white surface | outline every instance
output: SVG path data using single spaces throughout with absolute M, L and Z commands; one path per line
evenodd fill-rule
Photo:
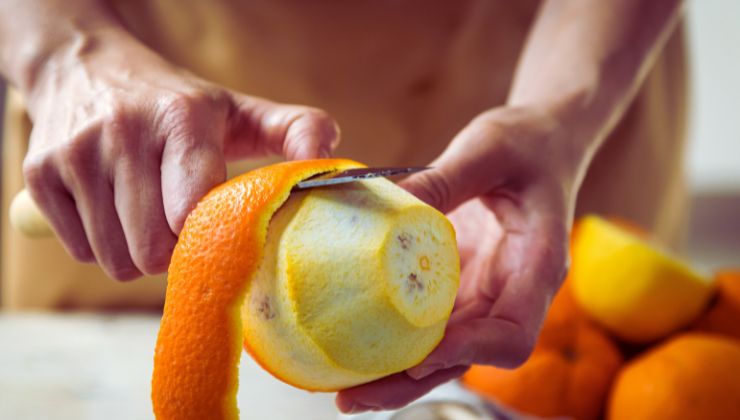
M 0 313 L 0 419 L 25 420 L 129 420 L 152 419 L 150 389 L 154 347 L 160 318 L 152 315 L 121 315 L 10 313 Z M 277 420 L 395 420 L 394 413 L 405 414 L 400 411 L 371 412 L 353 416 L 340 415 L 334 405 L 334 394 L 311 393 L 288 386 L 270 376 L 243 353 L 241 361 L 238 400 L 242 419 Z M 453 382 L 442 386 L 413 404 L 418 405 L 443 401 L 453 401 L 483 414 L 483 418 L 514 420 L 535 420 L 530 417 L 492 406 Z M 418 419 L 419 417 L 398 416 L 398 420 Z M 472 418 L 455 416 L 450 419 Z
M 160 318 L 153 316 L 134 316 L 15 314 L 0 314 L 0 419 L 27 420 L 99 420 L 126 420 L 151 419 L 150 384 L 153 354 Z M 242 419 L 299 419 L 316 420 L 335 419 L 338 415 L 333 402 L 334 394 L 313 394 L 293 388 L 276 380 L 256 365 L 247 354 L 243 354 L 240 372 L 240 384 L 238 398 Z
M 740 191 L 740 46 L 740 0 L 694 0 L 688 2 L 688 38 L 690 50 L 692 81 L 691 125 L 688 163 L 689 177 L 693 190 L 721 190 Z

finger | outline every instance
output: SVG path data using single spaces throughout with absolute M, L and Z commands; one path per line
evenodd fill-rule
M 72 181 L 67 180 L 68 186 L 74 185 L 74 195 L 87 237 L 97 261 L 105 272 L 114 279 L 123 281 L 130 280 L 140 277 L 142 273 L 136 266 L 131 257 L 123 230 L 114 203 L 113 191 L 108 180 L 98 176 L 87 175 L 84 183 L 79 179 Z
M 469 368 L 465 367 L 453 367 L 436 373 L 417 381 L 404 373 L 395 374 L 370 383 L 358 386 L 341 391 L 337 394 L 336 403 L 339 410 L 345 413 L 356 413 L 360 411 L 398 409 L 421 397 L 439 385 L 461 376 Z
M 421 379 L 440 371 L 456 366 L 468 366 L 474 364 L 485 364 L 511 368 L 518 366 L 525 360 L 531 350 L 532 344 L 529 336 L 522 326 L 513 321 L 497 318 L 478 318 L 449 326 L 442 341 L 428 357 L 420 364 L 406 371 L 409 376 L 416 379 Z
M 235 118 L 232 118 L 230 130 L 232 134 L 225 147 L 229 156 L 242 157 L 269 154 L 279 154 L 290 160 L 321 158 L 328 158 L 339 143 L 340 137 L 338 125 L 325 111 L 308 107 L 276 104 L 265 100 L 242 96 L 237 96 L 235 100 L 237 109 Z
M 189 213 L 194 209 L 197 202 L 215 186 L 225 181 L 226 177 L 226 165 L 221 147 L 216 141 L 202 141 L 213 135 L 205 130 L 187 130 L 178 137 L 168 138 L 163 152 L 161 166 L 161 185 L 164 207 L 164 212 L 168 225 L 173 233 L 179 234 Z
M 421 378 L 438 370 L 458 365 L 485 364 L 513 368 L 524 362 L 531 352 L 549 304 L 560 284 L 565 265 L 566 233 L 557 222 L 535 212 L 526 222 L 530 229 L 519 229 L 512 225 L 493 261 L 486 265 L 487 269 L 476 273 L 481 279 L 475 283 L 478 289 L 474 293 L 475 298 L 464 301 L 455 311 L 442 342 L 420 365 L 409 370 L 409 376 Z M 498 212 L 506 212 L 499 205 Z M 506 285 L 498 288 L 494 283 Z
M 161 187 L 160 158 L 159 153 L 150 153 L 144 156 L 144 161 L 123 158 L 118 160 L 115 167 L 114 183 L 115 207 L 120 219 L 132 260 L 138 269 L 144 273 L 150 275 L 166 272 L 171 255 L 177 240 L 170 227 L 165 214 Z
M 455 137 L 447 148 L 431 165 L 435 169 L 412 175 L 400 184 L 421 199 L 444 213 L 449 212 L 468 199 L 488 193 L 505 185 L 513 189 L 525 184 L 528 177 L 535 175 L 532 168 L 546 165 L 553 157 L 545 155 L 544 146 L 548 144 L 548 137 L 542 134 L 552 127 L 541 123 L 536 125 L 532 123 L 533 116 L 520 110 L 499 108 L 481 114 L 472 121 Z M 533 156 L 539 160 L 534 163 Z
M 75 201 L 61 180 L 58 172 L 54 166 L 46 163 L 43 159 L 27 159 L 24 163 L 24 176 L 27 189 L 36 204 L 49 222 L 58 238 L 67 252 L 75 259 L 81 262 L 89 263 L 95 261 L 95 257 L 84 230 L 82 222 L 77 210 Z
M 499 153 L 492 153 L 491 144 L 497 140 L 493 136 L 493 132 L 477 123 L 473 122 L 461 131 L 453 140 L 444 152 L 430 165 L 433 169 L 417 173 L 398 183 L 404 188 L 422 200 L 444 213 L 451 211 L 464 201 L 492 190 L 495 186 L 504 182 L 499 161 L 505 158 Z

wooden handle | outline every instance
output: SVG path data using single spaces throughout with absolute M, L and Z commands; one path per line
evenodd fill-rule
M 26 189 L 24 189 L 15 196 L 11 204 L 9 212 L 11 226 L 29 238 L 44 238 L 53 236 L 54 232 L 45 217 L 41 212 Z

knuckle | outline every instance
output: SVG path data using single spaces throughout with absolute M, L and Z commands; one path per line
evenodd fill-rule
M 147 118 L 145 116 L 144 110 L 131 107 L 123 107 L 110 114 L 105 123 L 104 134 L 100 137 L 99 144 L 101 154 L 106 161 L 112 162 L 119 161 L 128 162 L 135 159 L 141 159 L 142 153 L 148 151 L 147 147 L 154 147 L 152 140 L 146 133 L 152 132 L 146 125 Z
M 509 362 L 509 367 L 514 368 L 519 367 L 527 361 L 531 355 L 534 349 L 537 339 L 537 334 L 524 334 L 521 341 L 517 345 L 513 347 L 513 350 L 511 354 L 511 358 Z
M 194 113 L 196 106 L 196 96 L 187 94 L 177 93 L 167 96 L 164 100 L 164 111 L 166 115 L 172 115 L 173 117 L 186 118 Z
M 79 172 L 90 165 L 95 157 L 95 142 L 98 136 L 84 135 L 79 135 L 69 139 L 61 144 L 56 152 L 57 155 L 66 168 L 74 173 Z
M 141 271 L 137 268 L 128 252 L 124 242 L 115 241 L 115 243 L 98 244 L 97 249 L 99 256 L 100 254 L 99 262 L 104 271 L 112 278 L 119 281 L 125 281 L 132 280 L 141 276 Z
M 195 99 L 188 95 L 177 93 L 168 96 L 162 100 L 161 109 L 161 122 L 166 130 L 172 135 L 176 135 L 181 134 L 182 127 L 187 127 L 194 121 L 196 121 L 200 107 Z
M 106 270 L 109 276 L 116 280 L 121 281 L 127 281 L 135 279 L 141 276 L 141 272 L 131 263 L 116 262 L 111 264 L 106 267 Z
M 203 128 L 208 126 L 210 130 L 222 130 L 226 121 L 229 100 L 224 93 L 207 91 L 200 89 L 195 89 L 184 93 L 180 92 L 172 94 L 163 99 L 158 110 L 159 114 L 158 120 L 169 141 L 173 141 L 187 145 L 194 145 L 203 139 Z
M 72 258 L 79 262 L 84 263 L 92 263 L 96 261 L 96 259 L 91 249 L 85 244 L 70 244 L 68 247 L 68 251 Z
M 48 153 L 37 153 L 27 155 L 22 166 L 22 170 L 26 185 L 31 190 L 38 190 L 44 187 L 47 179 L 51 174 L 54 168 L 54 164 Z
M 106 126 L 113 127 L 119 129 L 125 128 L 130 124 L 131 118 L 135 113 L 134 108 L 121 100 L 114 100 L 109 104 L 110 111 L 104 118 L 104 122 Z
M 139 270 L 144 273 L 149 275 L 162 273 L 166 271 L 168 267 L 172 250 L 172 247 L 168 245 L 170 244 L 164 245 L 155 244 L 157 245 L 143 246 L 139 248 L 134 256 L 134 259 Z
M 182 92 L 173 93 L 165 97 L 162 101 L 162 111 L 166 117 L 180 121 L 184 119 L 190 119 L 204 112 L 225 110 L 230 102 L 228 94 L 224 91 L 217 89 L 192 88 Z
M 452 188 L 447 178 L 441 172 L 432 170 L 418 174 L 423 181 L 419 184 L 424 186 L 423 194 L 426 196 L 421 198 L 441 211 L 447 211 L 451 200 L 452 192 Z

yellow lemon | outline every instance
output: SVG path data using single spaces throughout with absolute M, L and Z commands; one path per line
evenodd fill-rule
M 644 343 L 659 339 L 686 325 L 698 316 L 713 293 L 714 288 L 710 277 L 703 276 L 681 261 L 643 239 L 612 223 L 594 216 L 588 216 L 580 221 L 572 246 L 573 262 L 570 273 L 574 295 L 583 308 L 593 317 L 618 337 L 629 342 Z

